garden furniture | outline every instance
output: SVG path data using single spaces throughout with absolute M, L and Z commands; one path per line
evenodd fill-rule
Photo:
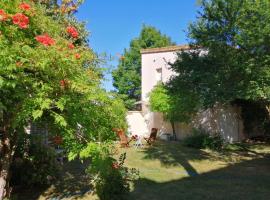
M 150 136 L 147 138 L 143 138 L 146 140 L 147 144 L 152 145 L 155 140 L 156 140 L 158 129 L 156 128 L 152 128 L 151 131 Z
M 116 132 L 116 133 L 120 140 L 120 146 L 123 147 L 128 147 L 130 142 L 134 139 L 133 138 L 129 139 L 128 138 L 125 133 L 123 129 L 115 129 L 114 127 L 113 131 Z

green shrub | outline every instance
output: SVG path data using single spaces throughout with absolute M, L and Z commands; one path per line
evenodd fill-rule
M 207 136 L 204 140 L 203 146 L 205 147 L 203 148 L 208 148 L 212 150 L 218 151 L 222 150 L 222 149 L 224 145 L 224 141 L 222 137 L 221 138 L 220 134 L 216 134 L 214 135 L 207 135 Z
M 211 135 L 205 131 L 201 129 L 194 129 L 192 135 L 188 137 L 183 140 L 183 144 L 188 147 L 190 147 L 200 149 L 208 148 L 212 150 L 219 151 L 221 150 L 224 144 L 224 141 L 220 135 L 220 134 Z
M 105 174 L 103 174 L 99 181 L 96 184 L 96 190 L 97 194 L 101 200 L 121 200 L 128 199 L 127 196 L 129 192 L 129 184 L 124 180 L 120 171 L 112 168 Z
M 125 153 L 120 156 L 118 161 L 113 158 L 109 156 L 94 158 L 91 166 L 90 167 L 88 172 L 92 175 L 96 175 L 95 180 L 95 186 L 96 192 L 100 200 L 124 200 L 129 199 L 128 196 L 130 189 L 129 185 L 129 181 L 132 180 L 138 176 L 138 172 L 135 168 L 130 169 L 124 166 L 124 164 L 126 157 Z

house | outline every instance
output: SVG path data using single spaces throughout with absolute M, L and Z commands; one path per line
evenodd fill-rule
M 127 117 L 129 128 L 129 132 L 134 135 L 149 135 L 151 128 L 158 128 L 160 137 L 165 139 L 167 135 L 172 133 L 172 129 L 170 124 L 164 120 L 162 114 L 160 113 L 151 112 L 149 104 L 149 94 L 157 83 L 161 81 L 165 83 L 175 74 L 169 67 L 169 63 L 173 63 L 177 57 L 177 53 L 183 51 L 189 51 L 190 47 L 187 45 L 180 46 L 172 46 L 160 48 L 145 49 L 141 50 L 141 59 L 142 63 L 141 70 L 142 89 L 141 94 L 141 102 L 142 111 L 132 111 L 128 112 Z M 241 108 L 237 106 L 227 106 L 216 104 L 213 108 L 200 111 L 190 124 L 178 123 L 176 125 L 177 139 L 182 139 L 192 133 L 192 129 L 198 127 L 202 128 L 213 134 L 218 132 L 226 141 L 231 142 L 240 141 L 244 139 L 244 134 L 243 121 L 241 118 Z

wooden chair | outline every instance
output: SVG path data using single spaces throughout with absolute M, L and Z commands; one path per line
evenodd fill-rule
M 157 138 L 157 134 L 158 130 L 157 128 L 152 128 L 151 131 L 150 136 L 147 138 L 143 138 L 146 140 L 147 144 L 152 145 L 156 139 Z
M 120 140 L 120 143 L 121 147 L 128 147 L 130 142 L 134 139 L 133 138 L 129 139 L 128 138 L 125 133 L 123 129 L 113 129 L 114 133 L 115 131 Z
M 63 165 L 64 161 L 64 160 L 66 157 L 65 153 L 66 154 L 65 150 L 60 146 L 63 144 L 63 138 L 61 136 L 57 135 L 53 137 L 52 138 L 52 144 L 54 148 L 57 158 L 56 158 L 59 163 Z

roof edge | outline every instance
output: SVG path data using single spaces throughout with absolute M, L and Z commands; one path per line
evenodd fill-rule
M 170 52 L 174 52 L 182 50 L 188 50 L 192 48 L 188 45 L 178 45 L 176 46 L 171 46 L 156 48 L 141 49 L 140 53 L 143 54 L 155 53 Z

